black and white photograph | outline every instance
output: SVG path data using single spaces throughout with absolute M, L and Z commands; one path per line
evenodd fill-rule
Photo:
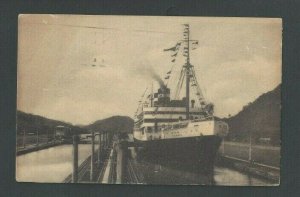
M 24 14 L 18 16 L 17 89 L 16 162 L 16 182 L 53 183 L 111 184 L 243 186 L 280 186 L 282 47 L 282 18 L 226 17 L 140 16 L 104 15 L 25 14 Z

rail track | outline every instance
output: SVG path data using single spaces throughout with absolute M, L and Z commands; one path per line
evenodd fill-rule
M 114 168 L 113 170 L 112 163 L 114 163 L 110 161 L 112 158 L 110 156 L 111 151 L 113 151 L 111 147 L 110 148 L 105 150 L 104 156 L 100 163 L 100 170 L 98 174 L 98 176 L 96 180 L 97 183 L 108 183 L 106 184 L 114 183 L 114 180 L 112 175 L 110 174 L 114 173 Z M 109 168 L 109 171 L 108 180 L 104 180 L 105 176 L 104 178 L 105 173 L 108 168 Z M 110 163 L 110 167 L 109 165 Z
M 89 156 L 86 160 L 82 162 L 82 163 L 78 168 L 78 182 L 81 182 L 82 181 L 84 176 L 89 172 L 91 160 L 91 156 Z M 67 176 L 65 180 L 64 179 L 63 183 L 71 183 L 72 181 L 72 172 L 71 174 Z
M 139 170 L 136 165 L 135 165 L 133 160 L 129 159 L 128 158 L 127 165 L 127 173 L 126 180 L 127 178 L 127 183 L 142 184 L 144 183 L 144 179 L 143 175 L 139 172 Z
M 110 150 L 111 152 L 111 146 L 110 148 L 106 148 L 102 150 L 102 152 L 100 156 L 100 163 L 96 162 L 96 160 L 94 164 L 95 166 L 94 172 L 96 179 L 90 180 L 91 160 L 91 156 L 90 156 L 84 161 L 82 163 L 78 168 L 78 182 L 84 183 L 85 182 L 92 182 L 101 183 L 103 178 L 104 172 L 108 164 L 109 156 Z M 72 181 L 72 173 L 68 175 L 63 182 L 64 183 L 71 183 Z M 97 155 L 97 152 L 94 154 Z

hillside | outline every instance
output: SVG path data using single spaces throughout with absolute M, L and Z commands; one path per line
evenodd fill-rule
M 23 131 L 35 133 L 38 130 L 40 134 L 46 134 L 48 131 L 49 133 L 53 132 L 55 127 L 59 125 L 65 126 L 71 128 L 72 131 L 76 133 L 82 132 L 85 130 L 84 129 L 74 126 L 69 123 L 64 122 L 50 119 L 37 115 L 35 115 L 27 113 L 21 111 L 17 111 L 17 133 L 19 134 L 23 132 Z
M 99 120 L 91 124 L 84 127 L 84 128 L 88 130 L 99 131 L 105 131 L 119 133 L 131 133 L 133 129 L 133 119 L 130 118 L 126 116 L 112 116 L 112 117 L 101 120 Z
M 237 115 L 227 118 L 222 119 L 227 122 L 229 126 L 229 133 L 226 140 L 243 141 L 248 141 L 250 133 L 251 132 L 253 141 L 258 142 L 260 138 L 269 138 L 271 139 L 270 143 L 274 145 L 280 145 L 280 136 L 281 92 L 281 87 L 280 85 L 271 91 L 263 94 L 254 101 L 245 106 Z M 133 126 L 133 120 L 126 116 L 114 116 L 101 120 L 96 121 L 89 125 L 78 127 L 61 121 L 53 120 L 40 116 L 17 111 L 17 132 L 21 133 L 24 129 L 29 132 L 35 132 L 37 129 L 41 133 L 51 132 L 56 126 L 61 125 L 71 127 L 74 132 L 100 131 L 105 131 L 124 134 L 132 132 Z
M 252 138 L 254 142 L 258 142 L 259 138 L 271 138 L 271 144 L 276 145 L 280 145 L 280 131 L 281 97 L 281 87 L 280 85 L 271 91 L 263 94 L 259 97 L 253 102 L 244 107 L 238 114 L 229 118 L 224 119 L 229 125 L 229 134 L 227 138 L 228 140 L 243 141 L 248 141 L 250 132 L 252 133 Z
M 73 132 L 78 133 L 87 132 L 91 130 L 96 131 L 106 131 L 120 133 L 127 133 L 132 132 L 133 126 L 133 120 L 126 116 L 115 116 L 101 120 L 96 121 L 89 125 L 81 125 L 75 126 L 69 123 L 61 121 L 49 119 L 41 116 L 27 113 L 21 111 L 17 111 L 17 133 L 19 134 L 23 132 L 23 131 L 35 133 L 38 130 L 40 134 L 44 134 L 53 132 L 55 127 L 59 125 L 70 127 Z

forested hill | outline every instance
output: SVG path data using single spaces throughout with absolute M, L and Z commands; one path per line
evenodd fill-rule
M 281 103 L 281 84 L 273 90 L 269 92 L 263 94 L 259 97 L 253 102 L 244 107 L 239 113 L 234 116 L 224 119 L 229 125 L 229 134 L 227 138 L 228 140 L 243 141 L 248 141 L 250 132 L 252 133 L 252 138 L 254 142 L 258 142 L 262 138 L 270 138 L 270 143 L 274 145 L 280 145 L 280 125 Z
M 49 132 L 53 132 L 56 126 L 60 126 L 58 125 L 69 127 L 73 132 L 78 134 L 87 132 L 92 131 L 104 131 L 120 133 L 131 133 L 133 128 L 133 119 L 126 116 L 114 116 L 101 120 L 96 121 L 91 124 L 83 126 L 75 126 L 69 123 L 61 121 L 49 119 L 41 116 L 27 113 L 21 111 L 17 111 L 17 131 L 20 135 L 24 130 L 29 133 L 36 133 L 37 131 L 41 134 Z
M 120 133 L 132 133 L 134 120 L 129 117 L 125 116 L 112 116 L 112 117 L 101 120 L 99 120 L 89 125 L 84 127 L 84 128 L 88 130 L 99 131 L 104 131 Z
M 248 141 L 250 132 L 252 133 L 252 138 L 254 142 L 258 142 L 262 138 L 270 138 L 270 143 L 274 145 L 280 145 L 280 129 L 281 95 L 281 87 L 280 85 L 271 91 L 263 94 L 254 101 L 246 106 L 236 115 L 222 120 L 226 121 L 229 125 L 229 134 L 227 137 L 228 140 L 241 141 Z M 38 129 L 40 133 L 52 132 L 56 126 L 61 125 L 72 128 L 72 131 L 79 133 L 89 131 L 106 131 L 120 133 L 131 133 L 133 129 L 133 119 L 126 116 L 114 116 L 101 120 L 95 121 L 94 123 L 84 126 L 79 127 L 62 121 L 53 120 L 40 116 L 17 111 L 17 129 L 18 133 L 23 132 L 24 129 L 27 132 L 36 132 Z
M 21 111 L 17 111 L 17 132 L 21 134 L 24 130 L 29 133 L 36 133 L 37 131 L 41 134 L 45 134 L 48 132 L 50 133 L 54 131 L 55 127 L 60 125 L 63 126 L 69 127 L 75 133 L 79 133 L 84 131 L 84 129 L 65 122 L 46 118 L 38 115 L 35 115 L 27 113 Z

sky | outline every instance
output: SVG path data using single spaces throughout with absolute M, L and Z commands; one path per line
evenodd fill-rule
M 247 104 L 253 101 L 262 94 L 273 89 L 281 83 L 282 57 L 282 19 L 260 18 L 190 17 L 123 16 L 55 15 L 19 15 L 18 48 L 18 72 L 17 105 L 18 110 L 76 124 L 86 124 L 115 115 L 124 115 L 133 117 L 145 89 L 151 90 L 152 84 L 155 90 L 158 86 L 151 76 L 150 72 L 154 72 L 163 78 L 172 67 L 172 73 L 168 83 L 172 94 L 178 79 L 177 74 L 184 62 L 183 57 L 178 56 L 175 63 L 171 62 L 170 53 L 162 51 L 175 45 L 177 41 L 182 39 L 183 24 L 190 24 L 191 38 L 199 41 L 198 49 L 191 51 L 191 63 L 195 69 L 199 84 L 206 99 L 215 104 L 215 116 L 224 117 L 236 114 Z

